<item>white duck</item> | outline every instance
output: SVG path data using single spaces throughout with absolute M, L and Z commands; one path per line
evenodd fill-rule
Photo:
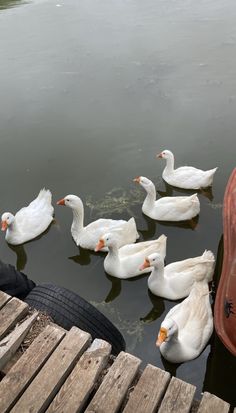
M 165 181 L 169 184 L 180 188 L 189 189 L 196 189 L 205 188 L 211 186 L 213 181 L 213 177 L 217 169 L 217 167 L 213 169 L 205 171 L 195 168 L 196 167 L 185 166 L 174 169 L 174 156 L 172 152 L 168 150 L 164 150 L 156 157 L 166 159 L 166 166 L 163 171 L 162 176 Z
M 160 347 L 160 351 L 164 358 L 173 363 L 181 363 L 196 358 L 203 350 L 211 336 L 213 329 L 213 322 L 212 311 L 210 301 L 208 284 L 204 281 L 196 281 L 193 286 L 189 295 L 186 299 L 179 304 L 175 306 L 169 311 L 161 325 L 156 345 Z
M 142 206 L 142 212 L 146 215 L 153 219 L 159 220 L 170 221 L 180 221 L 189 220 L 199 214 L 200 210 L 200 203 L 197 194 L 189 196 L 163 197 L 157 200 L 156 199 L 156 190 L 154 185 L 152 181 L 145 177 L 141 176 L 134 179 L 134 181 L 138 183 L 146 190 L 147 194 Z
M 164 259 L 166 252 L 166 235 L 161 235 L 158 239 L 149 241 L 142 242 L 135 244 L 131 244 L 118 248 L 118 243 L 117 234 L 106 233 L 102 236 L 97 245 L 96 252 L 107 246 L 109 251 L 104 261 L 104 267 L 106 272 L 111 275 L 118 278 L 123 279 L 134 277 L 147 272 L 150 272 L 150 268 L 146 268 L 141 271 L 139 270 L 140 265 L 143 261 L 146 256 L 154 252 L 159 252 Z
M 73 215 L 73 219 L 71 229 L 71 233 L 76 245 L 86 249 L 94 250 L 100 237 L 107 232 L 117 232 L 118 242 L 119 247 L 129 243 L 135 242 L 139 237 L 137 230 L 136 225 L 134 218 L 132 218 L 128 221 L 123 220 L 103 219 L 99 219 L 91 223 L 84 227 L 84 209 L 82 201 L 78 196 L 74 195 L 68 195 L 56 203 L 59 205 L 63 205 L 67 206 L 72 209 Z M 107 251 L 107 248 L 104 248 L 103 251 Z
M 141 269 L 152 267 L 152 271 L 148 279 L 148 286 L 151 292 L 156 295 L 167 299 L 174 300 L 180 299 L 188 296 L 195 281 L 205 280 L 209 283 L 212 279 L 214 270 L 215 259 L 212 252 L 207 250 L 200 256 L 172 263 L 164 267 L 164 261 L 162 256 L 158 253 L 154 253 L 148 256 L 140 268 Z
M 21 209 L 17 212 L 15 216 L 11 212 L 6 212 L 2 215 L 1 220 L 1 227 L 2 231 L 6 230 L 6 234 L 5 238 L 7 242 L 13 245 L 18 245 L 26 242 L 33 239 L 38 236 L 46 230 L 52 221 L 53 217 L 54 209 L 51 203 L 52 199 L 52 195 L 50 190 L 41 189 L 38 195 L 28 206 Z

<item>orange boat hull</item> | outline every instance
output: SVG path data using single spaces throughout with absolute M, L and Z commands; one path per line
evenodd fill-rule
M 214 321 L 216 332 L 223 343 L 232 354 L 236 357 L 236 167 L 230 177 L 226 189 L 224 197 L 223 220 L 224 233 L 223 237 L 224 241 L 224 251 L 222 271 L 217 291 L 214 309 Z

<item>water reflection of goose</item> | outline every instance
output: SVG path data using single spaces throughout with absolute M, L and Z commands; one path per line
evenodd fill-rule
M 140 317 L 140 320 L 146 324 L 152 323 L 152 322 L 156 320 L 162 315 L 165 310 L 165 303 L 164 299 L 153 294 L 152 294 L 150 290 L 148 290 L 148 292 L 149 298 L 152 304 L 152 307 L 146 315 L 142 317 Z
M 185 189 L 173 186 L 168 184 L 167 182 L 163 181 L 165 186 L 165 190 L 164 191 L 158 190 L 157 191 L 158 194 L 163 197 L 166 196 L 172 196 L 174 192 L 179 192 L 187 194 L 192 194 L 192 190 L 190 189 Z M 197 193 L 202 195 L 204 196 L 211 201 L 214 199 L 213 193 L 212 190 L 212 186 L 209 187 L 196 190 Z
M 23 245 L 15 246 L 9 244 L 9 246 L 16 254 L 17 258 L 16 267 L 18 271 L 20 271 L 24 269 L 26 265 L 27 261 L 27 255 L 26 253 Z

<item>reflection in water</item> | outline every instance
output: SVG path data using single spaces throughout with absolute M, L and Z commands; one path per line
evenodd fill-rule
M 157 193 L 163 197 L 164 196 L 172 196 L 174 191 L 181 192 L 183 192 L 190 195 L 194 193 L 198 193 L 201 194 L 207 198 L 208 198 L 211 202 L 214 198 L 212 190 L 212 187 L 210 187 L 198 190 L 194 190 L 180 188 L 169 185 L 168 183 L 163 180 L 165 187 L 165 191 L 157 191 Z
M 32 240 L 30 240 L 24 244 L 18 245 L 7 244 L 9 247 L 11 249 L 16 253 L 17 257 L 16 267 L 19 271 L 24 269 L 26 265 L 27 261 L 27 256 L 24 247 L 24 245 L 26 245 L 29 243 L 35 242 L 48 233 L 52 225 L 57 225 L 57 223 L 55 219 L 53 219 L 53 220 L 47 229 L 41 234 L 37 237 Z
M 161 359 L 164 367 L 166 371 L 170 373 L 172 377 L 173 376 L 176 376 L 177 370 L 182 363 L 172 363 L 168 362 L 161 354 Z
M 156 229 L 157 221 L 154 220 L 143 214 L 142 214 L 144 222 L 145 220 L 147 224 L 147 228 L 144 230 L 137 229 L 142 234 L 144 242 L 145 240 L 149 240 L 154 237 L 156 233 Z
M 148 294 L 151 302 L 153 304 L 153 308 L 149 311 L 147 315 L 139 319 L 145 323 L 150 323 L 156 320 L 162 315 L 165 310 L 165 303 L 163 298 L 156 296 L 149 291 L 151 290 L 148 290 Z
M 182 221 L 171 222 L 169 221 L 160 221 L 161 225 L 167 226 L 170 227 L 176 227 L 185 229 L 189 229 L 194 230 L 197 226 L 199 219 L 199 215 L 197 215 L 197 216 L 191 219 L 192 220 Z
M 110 280 L 112 284 L 111 288 L 108 294 L 105 299 L 105 303 L 108 303 L 112 301 L 120 295 L 122 288 L 122 281 L 127 282 L 136 282 L 136 281 L 146 277 L 148 275 L 146 274 L 141 274 L 140 276 L 132 277 L 134 278 L 124 279 L 124 280 L 111 276 L 105 272 L 105 274 L 108 280 Z
M 91 261 L 91 255 L 97 256 L 100 255 L 104 255 L 103 253 L 99 253 L 89 250 L 84 249 L 80 247 L 79 246 L 79 250 L 80 254 L 78 255 L 72 256 L 67 258 L 83 266 L 84 265 L 88 265 Z
M 21 271 L 25 268 L 27 261 L 27 256 L 24 247 L 24 245 L 19 245 L 15 246 L 10 244 L 8 244 L 9 248 L 13 250 L 16 254 L 17 258 L 16 266 L 17 270 Z
M 26 2 L 27 1 L 19 0 L 1 0 L 0 5 L 0 10 L 2 10 L 18 6 L 22 4 L 25 4 Z
M 111 288 L 105 299 L 105 303 L 108 303 L 112 301 L 120 295 L 122 287 L 122 282 L 119 278 L 113 277 L 105 273 L 108 280 L 112 282 Z
M 224 346 L 215 333 L 212 339 L 212 344 L 210 353 L 208 357 L 205 377 L 203 387 L 203 391 L 206 391 L 215 394 L 224 400 L 226 400 L 234 406 L 236 406 L 235 379 L 236 363 L 236 359 Z

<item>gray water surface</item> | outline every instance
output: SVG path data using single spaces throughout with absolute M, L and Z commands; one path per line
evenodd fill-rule
M 222 232 L 222 203 L 227 180 L 235 165 L 236 87 L 236 5 L 234 0 L 168 0 L 55 0 L 33 0 L 28 2 L 0 1 L 0 84 L 1 98 L 0 121 L 0 165 L 1 187 L 0 210 L 15 212 L 34 198 L 43 186 L 52 190 L 54 202 L 70 193 L 79 195 L 85 203 L 85 218 L 87 223 L 100 217 L 125 218 L 135 216 L 141 239 L 153 239 L 164 233 L 168 238 L 166 263 L 202 254 L 205 249 L 211 249 L 216 255 Z M 167 369 L 177 376 L 197 386 L 197 397 L 203 389 L 212 392 L 236 405 L 234 392 L 235 384 L 236 362 L 214 337 L 199 358 L 179 366 L 171 365 L 161 358 L 155 342 L 161 321 L 174 303 L 154 296 L 147 290 L 147 277 L 123 281 L 107 276 L 103 268 L 103 256 L 78 249 L 71 238 L 70 230 L 72 215 L 70 210 L 55 205 L 55 222 L 42 237 L 21 247 L 12 248 L 6 244 L 1 233 L 1 259 L 17 266 L 37 283 L 50 281 L 75 291 L 93 304 L 116 324 L 126 339 L 127 349 L 144 361 Z M 185 192 L 165 186 L 161 174 L 164 164 L 154 156 L 163 149 L 170 149 L 175 153 L 177 165 L 189 164 L 206 170 L 218 166 L 211 193 L 200 193 L 201 212 L 194 229 L 188 225 L 156 223 L 141 214 L 141 205 L 145 195 L 142 188 L 136 187 L 132 180 L 137 175 L 146 176 L 153 180 L 161 194 L 167 193 L 178 195 Z

